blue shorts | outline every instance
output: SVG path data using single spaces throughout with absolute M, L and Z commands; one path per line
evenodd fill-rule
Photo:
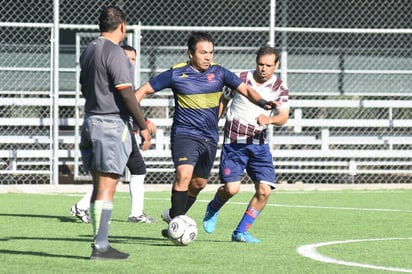
M 221 181 L 225 183 L 241 181 L 244 174 L 245 168 L 250 178 L 255 182 L 264 183 L 269 185 L 273 188 L 275 188 L 275 179 L 276 181 L 275 169 L 273 163 L 272 155 L 267 144 L 262 145 L 256 144 L 223 144 L 222 149 L 219 173 Z
M 177 135 L 172 138 L 171 143 L 171 148 L 174 165 L 176 167 L 180 165 L 186 164 L 194 166 L 194 174 L 202 178 L 208 179 L 216 157 L 217 148 L 217 144 L 213 141 L 208 140 L 204 140 L 184 135 Z
M 123 173 L 132 150 L 132 134 L 129 121 L 115 115 L 93 115 L 85 117 L 81 133 L 80 149 L 82 157 L 83 167 L 85 171 L 93 170 L 105 173 L 109 173 L 121 175 Z

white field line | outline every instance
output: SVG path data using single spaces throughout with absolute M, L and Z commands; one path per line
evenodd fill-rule
M 324 206 L 302 205 L 296 205 L 280 204 L 268 203 L 265 207 L 277 207 L 292 208 L 315 209 L 341 210 L 348 211 L 359 211 L 382 212 L 387 212 L 408 213 L 412 213 L 412 210 L 395 209 L 375 208 L 367 208 L 345 207 L 340 207 Z M 170 198 L 149 198 L 145 197 L 145 200 L 169 201 L 170 201 Z M 230 202 L 230 201 L 226 204 L 240 205 L 244 205 L 244 206 L 248 205 L 248 202 Z M 67 193 L 66 196 L 81 197 L 85 194 L 79 194 Z M 211 200 L 197 200 L 197 202 L 205 203 L 209 203 Z M 122 197 L 116 197 L 119 198 L 125 198 L 129 199 L 129 196 Z M 51 193 L 51 195 L 55 195 L 58 193 Z
M 412 238 L 378 238 L 376 239 L 365 239 L 353 240 L 335 241 L 318 243 L 306 245 L 298 247 L 297 251 L 301 256 L 307 257 L 320 262 L 336 264 L 349 266 L 381 270 L 397 272 L 412 273 L 412 269 L 408 269 L 402 268 L 381 266 L 377 265 L 365 264 L 341 260 L 325 256 L 319 253 L 317 250 L 318 247 L 343 244 L 358 242 L 378 241 L 401 240 L 412 240 Z
M 364 211 L 385 212 L 393 212 L 408 213 L 412 213 L 412 210 L 393 209 L 377 208 L 363 208 L 345 207 L 341 207 L 321 206 L 299 205 L 277 204 L 269 203 L 265 206 L 268 207 L 277 207 L 294 208 L 315 209 L 327 209 L 336 210 L 357 211 Z M 241 205 L 248 205 L 248 202 L 229 202 L 226 204 Z M 163 198 L 145 198 L 145 200 L 170 200 L 170 198 L 165 199 Z M 197 202 L 205 203 L 209 203 L 211 201 L 209 200 L 197 200 Z
M 377 208 L 364 208 L 344 207 L 339 207 L 323 206 L 319 206 L 299 205 L 295 205 L 275 204 L 267 204 L 266 206 L 278 207 L 297 208 L 319 209 L 327 209 L 338 210 L 359 211 L 365 211 L 386 212 L 393 212 L 412 213 L 412 210 L 391 209 Z

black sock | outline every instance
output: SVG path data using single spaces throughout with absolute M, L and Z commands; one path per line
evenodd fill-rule
M 186 212 L 186 205 L 188 201 L 188 191 L 180 191 L 172 190 L 172 194 L 171 201 L 172 204 L 169 213 L 169 217 L 173 218 L 180 215 L 184 215 Z
M 195 202 L 197 198 L 196 196 L 192 196 L 188 195 L 188 197 L 185 209 L 186 212 L 190 209 Z

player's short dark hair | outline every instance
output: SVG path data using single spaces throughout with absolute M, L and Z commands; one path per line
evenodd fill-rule
M 261 56 L 268 55 L 275 55 L 275 65 L 279 60 L 280 56 L 279 54 L 279 50 L 275 48 L 270 46 L 271 45 L 263 45 L 257 50 L 256 55 L 256 62 L 257 64 L 258 60 Z
M 203 32 L 192 32 L 188 39 L 188 50 L 192 53 L 194 53 L 196 50 L 196 46 L 198 42 L 203 41 L 211 42 L 214 48 L 214 42 L 215 42 L 213 38 L 209 33 Z
M 100 14 L 99 19 L 99 28 L 100 32 L 111 32 L 115 30 L 120 24 L 126 22 L 126 18 L 125 14 L 119 7 L 115 6 L 108 6 L 103 9 Z
M 130 51 L 134 51 L 132 52 L 137 53 L 136 49 L 133 47 L 129 45 L 121 45 L 121 47 L 123 50 Z

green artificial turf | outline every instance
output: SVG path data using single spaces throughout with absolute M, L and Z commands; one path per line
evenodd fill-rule
M 252 192 L 241 192 L 224 206 L 220 214 L 216 231 L 209 235 L 202 230 L 202 219 L 207 202 L 214 196 L 213 192 L 203 192 L 199 195 L 198 200 L 188 213 L 198 224 L 198 237 L 190 246 L 176 246 L 169 240 L 162 238 L 160 231 L 167 226 L 160 219 L 160 213 L 170 205 L 170 191 L 145 193 L 145 213 L 158 219 L 156 224 L 140 224 L 127 222 L 130 206 L 129 193 L 116 193 L 110 232 L 110 242 L 113 247 L 131 254 L 127 261 L 90 261 L 92 237 L 92 225 L 82 223 L 70 214 L 70 207 L 81 198 L 81 194 L 60 193 L 56 194 L 22 194 L 12 193 L 0 194 L 0 273 L 251 273 L 388 273 L 392 271 L 412 272 L 412 190 L 347 190 L 343 191 L 274 191 L 267 206 L 250 230 L 251 235 L 263 241 L 257 244 L 231 243 L 231 233 L 237 225 L 251 196 Z M 297 248 L 324 243 L 310 251 L 332 260 L 326 263 L 301 255 Z

